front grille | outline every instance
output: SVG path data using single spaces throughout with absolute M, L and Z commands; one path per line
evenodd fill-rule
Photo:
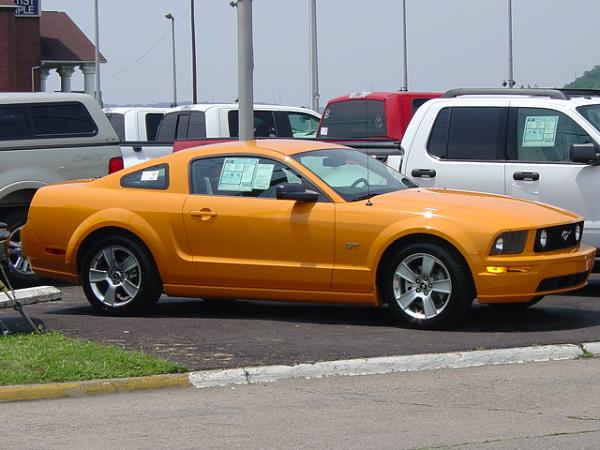
M 583 230 L 583 223 L 579 222 L 579 223 L 551 227 L 537 230 L 534 248 L 534 252 L 544 252 L 577 246 L 581 239 L 581 234 L 578 241 L 575 236 L 576 227 L 581 225 L 581 230 Z M 540 243 L 540 234 L 545 230 L 547 234 L 547 243 L 543 248 Z
M 568 275 L 553 277 L 544 279 L 538 284 L 537 292 L 546 291 L 571 287 L 583 283 L 587 278 L 590 273 L 586 271 L 579 273 Z

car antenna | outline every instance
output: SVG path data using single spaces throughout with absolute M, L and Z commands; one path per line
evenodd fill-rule
M 367 184 L 367 197 L 366 206 L 372 206 L 370 191 L 370 171 L 369 167 L 370 159 L 369 142 L 367 142 L 366 150 L 367 160 L 366 168 L 367 170 L 367 178 L 366 176 Z M 365 100 L 365 121 L 366 131 L 365 136 L 369 134 L 367 110 L 367 103 Z

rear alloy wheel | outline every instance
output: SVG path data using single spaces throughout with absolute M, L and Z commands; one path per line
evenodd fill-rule
M 115 236 L 103 238 L 87 252 L 82 266 L 81 277 L 85 294 L 92 306 L 99 312 L 117 315 L 125 315 L 149 309 L 158 299 L 162 292 L 162 285 L 152 257 L 144 247 L 134 240 L 126 237 Z
M 382 281 L 382 294 L 395 317 L 412 328 L 427 329 L 450 327 L 465 315 L 474 298 L 472 283 L 468 269 L 463 261 L 443 246 L 434 243 L 410 244 L 398 252 L 387 265 Z

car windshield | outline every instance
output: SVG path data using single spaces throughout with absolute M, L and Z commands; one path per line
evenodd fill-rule
M 589 122 L 598 130 L 600 131 L 600 104 L 594 104 L 592 105 L 581 106 L 576 109 L 584 116 L 584 118 Z
M 417 187 L 414 182 L 379 161 L 356 150 L 337 148 L 333 149 L 314 151 L 298 154 L 293 157 L 338 193 L 341 197 L 350 202 L 364 199 L 376 195 Z

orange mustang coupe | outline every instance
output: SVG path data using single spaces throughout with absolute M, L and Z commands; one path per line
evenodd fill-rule
M 192 149 L 143 163 L 100 179 L 42 187 L 34 197 L 22 239 L 35 273 L 82 284 L 88 300 L 97 311 L 110 314 L 129 314 L 149 309 L 163 293 L 172 296 L 323 302 L 363 305 L 387 305 L 391 315 L 415 329 L 447 327 L 463 317 L 475 298 L 481 303 L 531 305 L 547 295 L 585 286 L 596 250 L 580 244 L 584 219 L 578 215 L 546 205 L 494 195 L 423 188 L 373 158 L 343 146 L 307 141 L 266 140 L 227 143 Z

